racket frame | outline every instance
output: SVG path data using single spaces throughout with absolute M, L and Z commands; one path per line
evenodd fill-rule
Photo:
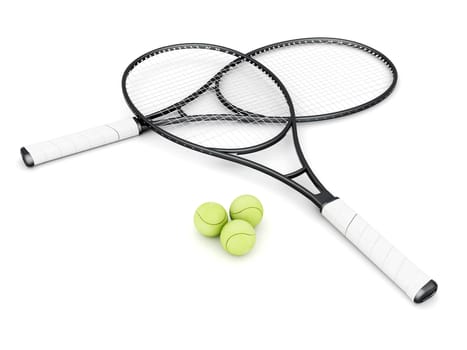
M 421 303 L 428 299 L 435 294 L 438 288 L 437 284 L 367 223 L 340 199 L 332 195 L 316 177 L 304 156 L 299 141 L 295 113 L 291 98 L 281 81 L 267 68 L 252 58 L 234 50 L 209 44 L 182 44 L 182 48 L 200 48 L 220 50 L 235 55 L 252 63 L 269 75 L 280 89 L 289 107 L 290 115 L 288 123 L 278 135 L 270 140 L 259 145 L 235 150 L 229 150 L 207 147 L 188 141 L 161 128 L 148 116 L 144 116 L 134 105 L 126 90 L 126 80 L 129 74 L 138 62 L 150 58 L 157 50 L 152 51 L 140 57 L 129 65 L 122 78 L 122 88 L 125 99 L 131 110 L 156 132 L 167 139 L 193 150 L 244 165 L 262 172 L 288 185 L 309 199 L 317 206 L 324 217 L 400 288 L 401 288 L 414 303 Z M 241 154 L 252 153 L 273 145 L 283 139 L 291 128 L 295 151 L 303 167 L 287 174 L 283 174 L 262 164 L 239 156 Z M 320 192 L 315 194 L 292 179 L 305 173 Z M 342 112 L 349 114 L 367 108 L 385 98 L 393 90 L 387 90 L 386 95 L 375 99 L 373 101 Z M 326 116 L 327 119 L 347 115 L 334 113 Z M 177 44 L 166 48 L 171 50 L 180 48 Z M 374 249 L 373 241 L 378 248 Z M 354 235 L 360 236 L 357 240 Z M 233 110 L 238 109 L 232 105 Z M 392 89 L 396 82 L 393 81 Z M 183 104 L 179 109 L 183 108 Z
M 160 135 L 176 143 L 193 150 L 227 160 L 235 162 L 262 172 L 290 186 L 310 200 L 321 210 L 324 205 L 336 199 L 324 186 L 310 168 L 305 158 L 299 142 L 295 114 L 292 101 L 285 87 L 272 71 L 252 58 L 238 51 L 222 46 L 203 43 L 184 43 L 165 46 L 148 52 L 135 59 L 126 69 L 123 74 L 121 84 L 124 98 L 132 112 L 145 125 Z M 288 121 L 281 132 L 269 140 L 253 146 L 235 149 L 211 148 L 196 144 L 175 135 L 158 126 L 155 120 L 159 117 L 178 110 L 209 89 L 213 82 L 218 81 L 225 67 L 198 90 L 175 104 L 147 116 L 143 115 L 133 103 L 126 89 L 127 78 L 135 67 L 142 62 L 158 54 L 181 49 L 203 49 L 219 51 L 235 56 L 240 60 L 245 60 L 264 72 L 278 87 L 281 91 L 289 108 L 290 114 Z M 287 174 L 283 174 L 262 164 L 239 156 L 239 155 L 257 152 L 278 143 L 286 136 L 290 129 L 292 130 L 293 141 L 298 158 L 302 166 L 298 169 Z M 292 179 L 305 172 L 320 193 L 313 193 L 307 188 Z
M 20 149 L 21 156 L 25 165 L 31 167 L 53 160 L 62 158 L 71 155 L 108 144 L 120 141 L 129 137 L 137 136 L 149 129 L 147 124 L 139 115 L 132 118 L 139 132 L 132 133 L 125 138 L 107 136 L 102 138 L 102 127 L 98 127 L 56 139 L 27 146 Z M 249 52 L 245 55 L 253 57 L 265 52 L 289 46 L 308 44 L 321 44 L 325 43 L 335 45 L 343 45 L 353 47 L 364 51 L 376 57 L 388 66 L 393 75 L 393 80 L 391 84 L 383 93 L 371 100 L 358 106 L 335 112 L 317 115 L 295 116 L 296 122 L 305 122 L 316 121 L 335 118 L 346 116 L 366 109 L 380 102 L 390 95 L 396 85 L 398 78 L 398 74 L 396 68 L 390 59 L 379 51 L 367 45 L 358 42 L 345 39 L 326 37 L 313 37 L 309 38 L 294 39 L 267 45 Z M 217 85 L 217 94 L 222 103 L 229 109 L 234 110 L 235 107 L 230 104 L 224 97 Z M 251 150 L 247 148 L 238 151 L 237 154 L 247 153 L 257 151 L 257 147 Z M 192 98 L 198 95 L 202 92 L 198 91 L 192 94 Z M 88 138 L 97 138 L 93 142 L 89 143 Z M 67 145 L 63 150 L 59 145 Z M 72 145 L 78 142 L 74 147 L 70 147 L 70 141 Z M 269 146 L 265 143 L 264 148 Z M 144 55 L 138 58 L 141 59 Z
M 300 122 L 307 122 L 331 119 L 347 116 L 367 109 L 377 104 L 388 97 L 393 92 L 398 80 L 398 73 L 396 68 L 392 61 L 385 55 L 381 52 L 369 46 L 356 41 L 341 38 L 323 37 L 310 37 L 283 41 L 267 45 L 249 52 L 246 55 L 253 58 L 258 55 L 265 52 L 291 46 L 309 44 L 318 44 L 341 45 L 358 49 L 374 56 L 386 65 L 393 76 L 392 83 L 379 95 L 367 102 L 350 108 L 335 112 L 313 115 L 296 115 L 296 120 Z

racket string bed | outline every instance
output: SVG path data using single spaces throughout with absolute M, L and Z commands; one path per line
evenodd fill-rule
M 392 62 L 385 56 L 376 50 L 362 44 L 342 39 L 328 38 L 311 38 L 295 40 L 279 43 L 252 51 L 250 55 L 271 69 L 286 86 L 294 103 L 297 119 L 303 121 L 319 120 L 343 116 L 371 106 L 382 100 L 390 94 L 397 82 L 397 72 Z
M 179 118 L 171 113 L 154 118 L 150 121 L 158 127 L 167 129 L 186 140 L 208 147 L 219 148 L 243 148 L 265 142 L 278 133 L 288 121 L 281 118 L 282 122 L 270 123 L 264 115 L 287 115 L 288 111 L 276 100 L 281 98 L 277 92 L 277 88 L 262 89 L 257 86 L 251 87 L 251 81 L 266 85 L 271 84 L 269 77 L 254 66 L 237 61 L 232 69 L 226 68 L 235 60 L 231 57 L 215 58 L 217 64 L 210 66 L 202 64 L 219 53 L 201 50 L 191 49 L 186 52 L 174 51 L 169 59 L 165 58 L 158 60 L 156 56 L 151 56 L 151 60 L 141 61 L 134 68 L 137 77 L 130 77 L 126 83 L 130 99 L 144 114 L 149 115 L 169 107 L 175 108 L 185 118 Z M 219 102 L 211 86 L 213 83 L 222 84 L 222 89 L 229 99 L 242 106 L 244 112 L 234 113 Z M 157 71 L 163 71 L 165 76 L 170 76 L 170 79 L 156 79 L 153 74 Z M 185 55 L 189 55 L 189 62 L 179 66 Z M 200 91 L 194 98 L 188 97 L 194 91 Z M 208 87 L 202 88 L 207 82 L 211 82 Z M 177 59 L 173 59 L 176 54 Z

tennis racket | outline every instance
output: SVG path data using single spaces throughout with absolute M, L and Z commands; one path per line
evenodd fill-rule
M 269 67 L 285 84 L 293 99 L 297 114 L 296 122 L 315 121 L 345 116 L 365 109 L 385 99 L 393 90 L 397 81 L 397 71 L 392 62 L 384 55 L 371 47 L 350 40 L 331 38 L 307 38 L 286 41 L 262 47 L 247 54 Z M 23 162 L 30 167 L 139 135 L 149 129 L 143 119 L 136 117 L 114 122 L 48 141 L 34 144 L 21 148 Z M 228 107 L 234 107 L 225 98 L 220 88 L 215 86 L 218 98 Z M 347 92 L 349 88 L 354 88 L 357 84 L 365 89 L 357 94 Z
M 321 210 L 322 215 L 416 303 L 424 302 L 436 292 L 437 284 L 375 230 L 360 216 L 340 199 L 331 194 L 318 179 L 308 164 L 300 146 L 293 99 L 277 76 L 264 65 L 249 56 L 224 47 L 204 44 L 181 44 L 154 50 L 140 57 L 130 64 L 123 74 L 122 85 L 125 100 L 135 116 L 151 129 L 165 138 L 190 149 L 247 166 L 273 177 L 305 196 Z M 291 135 L 297 157 L 301 165 L 297 170 L 286 174 L 244 156 L 271 147 L 287 135 Z M 365 93 L 365 79 L 361 79 L 361 83 L 346 92 L 357 96 L 352 100 L 360 106 L 362 99 L 356 98 L 363 93 L 374 98 L 373 94 Z M 295 178 L 303 173 L 313 182 L 313 191 L 298 183 Z M 389 69 L 385 77 L 393 84 L 393 72 Z M 348 107 L 349 103 L 342 105 Z

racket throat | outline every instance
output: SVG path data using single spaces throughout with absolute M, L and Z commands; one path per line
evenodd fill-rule
M 317 204 L 319 208 L 320 211 L 320 213 L 325 205 L 338 199 L 338 197 L 336 197 L 327 191 L 323 191 L 323 192 L 314 195 L 317 200 L 318 203 Z

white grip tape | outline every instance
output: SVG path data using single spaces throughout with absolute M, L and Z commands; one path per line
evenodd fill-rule
M 127 119 L 85 130 L 77 133 L 65 136 L 48 141 L 30 145 L 25 147 L 31 156 L 36 165 L 64 157 L 111 143 L 139 135 L 139 127 L 137 122 L 132 118 Z
M 397 249 L 373 228 L 360 216 L 340 199 L 338 199 L 325 205 L 322 210 L 322 215 L 349 240 L 370 260 L 413 300 L 420 289 L 431 280 L 428 276 L 409 260 Z

